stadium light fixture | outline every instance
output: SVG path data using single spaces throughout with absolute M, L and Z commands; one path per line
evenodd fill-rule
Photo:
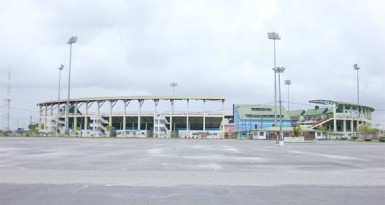
M 288 100 L 287 102 L 288 106 L 288 111 L 290 111 L 289 100 L 290 99 L 289 96 L 289 87 L 291 84 L 291 80 L 286 80 L 284 81 L 285 85 L 289 86 L 288 87 L 288 98 L 287 96 Z
M 357 104 L 360 104 L 359 99 L 359 75 L 358 70 L 360 69 L 357 64 L 354 64 L 353 68 L 354 66 L 354 68 L 357 72 Z
M 177 87 L 177 83 L 173 82 L 171 83 L 170 84 L 171 88 L 172 86 L 173 92 L 173 97 L 174 95 L 174 88 Z
M 274 125 L 277 126 L 277 111 L 276 113 L 277 107 L 277 92 L 276 73 L 274 70 Z M 281 40 L 281 36 L 280 38 L 279 33 L 273 32 L 268 32 L 268 39 L 273 40 L 274 42 L 274 66 L 273 71 L 276 67 L 276 45 L 275 41 L 277 40 Z M 276 143 L 278 144 L 279 140 L 277 135 L 277 139 Z
M 65 126 L 66 135 L 69 135 L 69 107 L 70 93 L 71 73 L 71 69 L 72 51 L 72 44 L 76 43 L 78 38 L 77 36 L 73 36 L 68 40 L 67 44 L 71 45 L 70 46 L 70 50 L 69 67 L 68 85 L 68 96 L 66 106 Z

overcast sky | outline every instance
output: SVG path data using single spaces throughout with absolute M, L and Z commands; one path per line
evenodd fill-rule
M 287 67 L 282 75 L 282 100 L 287 102 L 287 87 L 283 83 L 287 79 L 291 79 L 290 93 L 291 109 L 309 109 L 308 100 L 323 99 L 357 103 L 355 63 L 359 65 L 360 91 L 360 103 L 379 110 L 374 113 L 376 122 L 385 124 L 385 59 L 384 55 L 385 41 L 385 1 L 380 0 L 236 0 L 64 0 L 0 0 L 0 7 L 0 95 L 2 102 L 0 115 L 4 115 L 8 71 L 11 66 L 11 126 L 15 127 L 18 120 L 19 127 L 28 125 L 30 112 L 36 122 L 38 115 L 36 103 L 57 99 L 58 92 L 59 66 L 64 63 L 62 75 L 62 98 L 66 98 L 69 60 L 69 47 L 66 43 L 71 36 L 78 36 L 78 42 L 73 45 L 71 84 L 71 98 L 101 96 L 173 95 L 169 82 L 178 82 L 174 95 L 226 96 L 226 109 L 229 113 L 233 104 L 263 104 L 274 102 L 273 41 L 267 39 L 267 32 L 277 31 L 282 39 L 276 42 L 277 66 Z

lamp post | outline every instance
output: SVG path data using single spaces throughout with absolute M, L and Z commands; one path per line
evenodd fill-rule
M 280 146 L 283 146 L 284 144 L 283 134 L 282 129 L 282 108 L 281 104 L 282 104 L 281 98 L 281 94 L 280 73 L 283 73 L 285 69 L 284 67 L 277 67 L 272 69 L 276 72 L 274 73 L 278 73 L 278 77 L 279 93 L 279 110 L 280 126 L 279 143 Z
M 59 69 L 59 79 L 58 94 L 58 116 L 56 120 L 56 136 L 57 138 L 58 127 L 58 123 L 60 112 L 60 94 L 61 78 L 61 71 L 63 70 L 64 66 L 62 63 L 61 66 L 57 69 Z
M 279 35 L 279 33 L 273 32 L 268 32 L 268 39 L 273 40 L 274 42 L 274 68 L 276 68 L 276 53 L 275 42 L 276 40 L 280 40 L 282 38 Z M 276 72 L 274 72 L 274 122 L 276 127 L 277 125 L 277 115 L 276 111 L 277 107 L 277 96 L 276 79 Z M 277 144 L 278 142 L 278 137 L 277 139 Z
M 289 102 L 289 87 L 291 84 L 291 80 L 286 80 L 284 81 L 285 85 L 289 86 L 288 87 L 288 103 L 287 101 L 288 107 L 288 111 L 290 111 Z
M 72 36 L 67 43 L 68 44 L 70 45 L 70 50 L 69 67 L 68 85 L 68 96 L 66 105 L 66 109 L 65 124 L 66 135 L 69 135 L 69 109 L 70 91 L 71 73 L 71 67 L 72 49 L 72 44 L 76 43 L 77 42 L 77 38 L 76 36 Z
M 354 68 L 357 72 L 357 104 L 360 104 L 359 99 L 359 75 L 358 71 L 360 68 L 356 65 L 358 64 L 354 64 L 353 68 L 354 66 Z
M 173 82 L 171 83 L 170 84 L 171 88 L 172 86 L 173 92 L 173 97 L 174 95 L 174 88 L 177 87 L 177 83 Z

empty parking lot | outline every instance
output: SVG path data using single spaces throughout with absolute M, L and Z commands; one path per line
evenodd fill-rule
M 271 204 L 382 204 L 385 199 L 385 144 L 330 141 L 314 142 L 298 144 L 286 144 L 282 147 L 275 145 L 275 141 L 221 140 L 140 139 L 50 138 L 22 138 L 0 137 L 0 200 L 6 204 L 254 204 L 258 203 Z

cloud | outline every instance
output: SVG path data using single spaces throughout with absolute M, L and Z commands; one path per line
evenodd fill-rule
M 384 4 L 381 0 L 359 1 L 314 1 L 294 0 L 256 1 L 252 0 L 236 1 L 229 0 L 225 1 L 157 1 L 153 0 L 137 1 L 116 0 L 112 1 L 50 1 L 46 0 L 20 1 L 5 0 L 0 2 L 0 23 L 2 30 L 0 37 L 1 87 L 5 89 L 8 65 L 12 65 L 12 106 L 33 110 L 37 110 L 36 104 L 43 101 L 56 99 L 58 89 L 58 66 L 65 65 L 62 75 L 62 93 L 66 93 L 69 63 L 69 46 L 65 43 L 71 35 L 79 36 L 78 42 L 73 45 L 71 79 L 71 96 L 76 97 L 130 95 L 167 95 L 171 93 L 170 82 L 177 82 L 176 94 L 181 95 L 224 95 L 227 99 L 226 106 L 230 109 L 232 103 L 266 103 L 274 101 L 273 52 L 273 42 L 267 39 L 267 32 L 274 31 L 281 33 L 282 40 L 276 42 L 277 65 L 287 67 L 282 76 L 282 100 L 287 98 L 287 87 L 283 85 L 284 78 L 292 80 L 290 91 L 292 101 L 303 104 L 312 99 L 325 99 L 356 102 L 356 73 L 352 66 L 356 63 L 360 66 L 360 90 L 361 102 L 378 109 L 384 109 L 385 94 L 381 90 L 384 86 L 385 71 L 382 67 L 385 63 L 381 55 L 385 46 L 383 25 L 385 16 L 381 9 Z M 378 119 L 384 121 L 385 114 L 378 111 Z M 6 92 L 0 92 L 0 97 L 5 98 Z M 294 104 L 290 107 L 304 108 Z

